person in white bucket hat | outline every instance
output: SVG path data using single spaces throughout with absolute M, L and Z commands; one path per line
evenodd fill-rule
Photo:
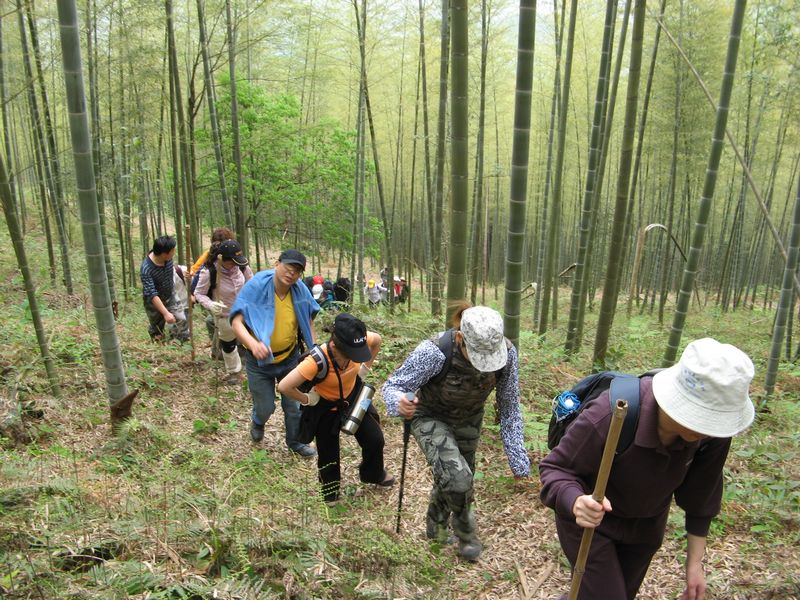
M 754 408 L 748 393 L 755 369 L 749 357 L 736 347 L 706 337 L 689 343 L 677 364 L 640 380 L 640 411 L 634 442 L 615 459 L 602 504 L 594 501 L 591 495 L 612 416 L 607 390 L 588 403 L 567 430 L 562 440 L 539 465 L 542 484 L 541 496 L 543 503 L 554 510 L 559 540 L 568 559 L 574 567 L 584 528 L 596 528 L 578 596 L 581 600 L 619 600 L 635 598 L 653 557 L 662 543 L 672 498 L 684 510 L 687 539 L 685 586 L 680 600 L 704 600 L 706 585 L 702 562 L 711 521 L 720 511 L 723 488 L 723 468 L 734 436 L 747 428 L 754 420 Z

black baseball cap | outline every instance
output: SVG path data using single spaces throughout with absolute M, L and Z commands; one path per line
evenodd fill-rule
M 340 350 L 351 360 L 358 363 L 363 363 L 369 361 L 372 357 L 372 353 L 367 343 L 367 333 L 365 324 L 359 319 L 348 313 L 341 313 L 335 317 L 333 332 L 333 336 L 336 348 Z
M 243 255 L 241 247 L 238 241 L 234 240 L 226 240 L 221 243 L 218 250 L 223 259 L 229 259 L 236 263 L 237 265 L 244 266 L 249 263 L 248 259 Z
M 298 265 L 304 271 L 306 264 L 306 256 L 296 249 L 289 249 L 283 251 L 280 255 L 278 261 L 284 263 Z

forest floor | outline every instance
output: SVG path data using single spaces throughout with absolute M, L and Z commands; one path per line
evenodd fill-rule
M 318 498 L 315 461 L 291 456 L 283 443 L 283 418 L 279 407 L 267 426 L 264 442 L 253 446 L 248 435 L 250 404 L 246 383 L 236 389 L 221 385 L 222 363 L 209 357 L 209 343 L 200 318 L 196 318 L 197 357 L 192 361 L 189 346 L 150 344 L 139 298 L 123 304 L 118 328 L 130 387 L 140 390 L 131 418 L 116 437 L 110 435 L 105 385 L 92 315 L 83 298 L 42 293 L 45 317 L 62 385 L 62 398 L 49 395 L 18 277 L 3 267 L 0 301 L 7 316 L 0 328 L 6 351 L 0 359 L 1 396 L 6 405 L 24 408 L 21 429 L 0 439 L 0 598 L 484 598 L 555 598 L 569 588 L 569 569 L 557 541 L 551 512 L 540 504 L 536 465 L 544 454 L 550 398 L 590 370 L 590 342 L 569 362 L 561 351 L 564 330 L 556 329 L 542 341 L 524 331 L 521 337 L 521 391 L 527 443 L 534 469 L 529 480 L 512 479 L 490 407 L 487 414 L 476 466 L 476 515 L 485 552 L 475 565 L 457 559 L 454 546 L 441 546 L 424 539 L 424 516 L 430 484 L 430 472 L 413 440 L 409 449 L 399 536 L 395 531 L 399 486 L 386 490 L 358 484 L 359 451 L 353 439 L 342 435 L 343 500 L 331 510 Z M 736 438 L 725 472 L 726 488 L 722 513 L 712 527 L 707 554 L 708 599 L 800 598 L 800 432 L 800 371 L 791 364 L 780 367 L 779 388 L 748 433 Z M 738 345 L 754 357 L 757 369 L 753 398 L 760 401 L 771 312 L 745 311 L 722 315 L 709 308 L 702 314 L 690 314 L 685 341 L 710 334 Z M 353 308 L 385 341 L 373 375 L 378 387 L 416 344 L 442 326 L 421 312 L 391 314 L 384 308 L 373 311 Z M 635 373 L 658 364 L 669 330 L 646 314 L 629 318 L 618 314 L 609 358 L 616 367 Z M 671 515 L 665 541 L 647 574 L 640 599 L 677 598 L 682 590 L 683 514 L 676 508 Z M 402 424 L 384 416 L 386 467 L 399 478 L 402 459 Z M 594 316 L 588 315 L 587 332 L 592 331 Z

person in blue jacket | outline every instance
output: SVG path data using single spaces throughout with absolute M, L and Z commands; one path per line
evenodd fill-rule
M 314 346 L 316 337 L 312 320 L 321 309 L 302 279 L 307 258 L 297 249 L 289 249 L 282 252 L 273 270 L 259 272 L 245 284 L 230 311 L 231 326 L 239 341 L 246 348 L 245 367 L 253 403 L 250 432 L 252 442 L 257 443 L 263 439 L 265 423 L 275 410 L 275 383 L 296 367 L 301 351 L 301 340 L 309 348 Z M 281 400 L 286 429 L 285 440 L 290 450 L 299 456 L 310 457 L 317 455 L 314 448 L 298 441 L 300 421 L 300 408 L 298 402 L 282 395 Z

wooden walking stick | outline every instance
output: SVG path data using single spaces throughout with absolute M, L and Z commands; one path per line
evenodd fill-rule
M 187 224 L 185 227 L 185 258 L 187 267 L 187 271 L 184 275 L 187 292 L 187 307 L 186 314 L 187 320 L 192 362 L 194 362 L 196 357 L 195 341 L 193 335 L 193 314 L 191 282 L 192 280 L 191 268 L 193 264 L 191 253 L 191 227 Z
M 628 408 L 627 400 L 617 400 L 612 415 L 611 422 L 603 453 L 595 486 L 591 497 L 600 504 L 604 499 L 606 487 L 622 427 Z M 574 569 L 568 600 L 576 600 L 578 595 L 594 531 L 594 527 L 584 528 L 581 542 Z

